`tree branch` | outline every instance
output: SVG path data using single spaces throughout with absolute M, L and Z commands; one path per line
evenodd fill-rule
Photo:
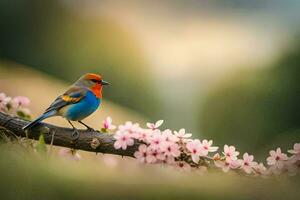
M 135 142 L 134 146 L 127 147 L 126 151 L 121 149 L 116 150 L 113 145 L 115 140 L 111 134 L 102 133 L 97 131 L 79 130 L 80 136 L 76 143 L 73 145 L 71 134 L 73 133 L 73 129 L 60 127 L 52 125 L 45 123 L 40 123 L 29 130 L 25 132 L 22 128 L 30 122 L 26 121 L 17 117 L 12 117 L 0 112 L 0 126 L 20 137 L 26 137 L 26 132 L 28 138 L 38 140 L 40 134 L 44 134 L 45 142 L 50 145 L 52 139 L 53 139 L 53 145 L 64 147 L 74 148 L 86 151 L 113 154 L 124 156 L 128 156 L 133 157 L 134 152 L 137 151 L 138 147 L 141 143 Z M 54 134 L 54 140 L 53 138 Z

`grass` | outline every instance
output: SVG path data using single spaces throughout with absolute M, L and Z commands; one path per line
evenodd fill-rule
M 115 161 L 114 164 L 105 161 L 106 157 L 102 155 L 88 154 L 83 154 L 83 158 L 79 161 L 69 160 L 58 156 L 54 150 L 51 154 L 34 152 L 31 148 L 25 148 L 18 144 L 8 144 L 0 144 L 0 192 L 2 199 L 74 199 L 110 199 L 114 200 L 121 199 L 190 199 L 194 198 L 199 199 L 228 199 L 232 200 L 253 199 L 296 199 L 300 196 L 299 185 L 300 187 L 299 177 L 278 177 L 265 179 L 241 176 L 232 174 L 226 174 L 219 172 L 210 172 L 204 175 L 200 175 L 195 172 L 185 173 L 172 170 L 169 168 L 157 166 L 142 166 L 137 164 L 133 159 L 114 156 Z

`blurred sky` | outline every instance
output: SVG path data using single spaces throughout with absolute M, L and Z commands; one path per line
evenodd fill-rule
M 211 79 L 217 75 L 222 74 L 232 68 L 241 67 L 249 67 L 249 62 L 254 66 L 270 60 L 286 43 L 291 33 L 295 31 L 295 24 L 300 15 L 298 10 L 300 3 L 290 4 L 286 0 L 284 4 L 279 1 L 250 1 L 220 1 L 224 3 L 213 1 L 96 1 L 74 1 L 64 0 L 66 6 L 71 8 L 80 13 L 89 16 L 111 17 L 120 23 L 134 34 L 139 41 L 143 46 L 144 53 L 146 53 L 148 60 L 155 71 L 160 75 L 168 79 L 180 78 L 189 76 L 195 71 L 197 77 Z

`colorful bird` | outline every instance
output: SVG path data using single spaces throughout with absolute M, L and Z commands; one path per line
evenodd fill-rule
M 109 83 L 103 80 L 101 76 L 97 74 L 89 73 L 84 75 L 79 79 L 63 94 L 56 98 L 54 102 L 47 108 L 43 114 L 32 122 L 27 125 L 23 127 L 23 130 L 29 129 L 38 123 L 47 118 L 55 116 L 61 116 L 67 119 L 74 131 L 74 134 L 71 136 L 75 139 L 79 139 L 79 134 L 77 130 L 71 121 L 77 121 L 86 127 L 90 130 L 94 130 L 80 120 L 82 120 L 94 112 L 98 108 L 101 103 L 102 99 L 102 85 L 109 85 Z

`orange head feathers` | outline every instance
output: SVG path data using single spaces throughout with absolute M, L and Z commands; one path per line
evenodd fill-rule
M 87 80 L 90 80 L 101 81 L 102 79 L 101 75 L 96 74 L 92 73 L 88 73 L 84 75 L 83 78 Z
M 92 73 L 88 73 L 84 75 L 77 81 L 76 81 L 75 85 L 82 87 L 86 87 L 90 89 L 94 94 L 97 98 L 102 98 L 102 86 L 105 85 L 109 85 L 109 83 L 103 80 L 102 79 L 101 75 L 96 74 Z

